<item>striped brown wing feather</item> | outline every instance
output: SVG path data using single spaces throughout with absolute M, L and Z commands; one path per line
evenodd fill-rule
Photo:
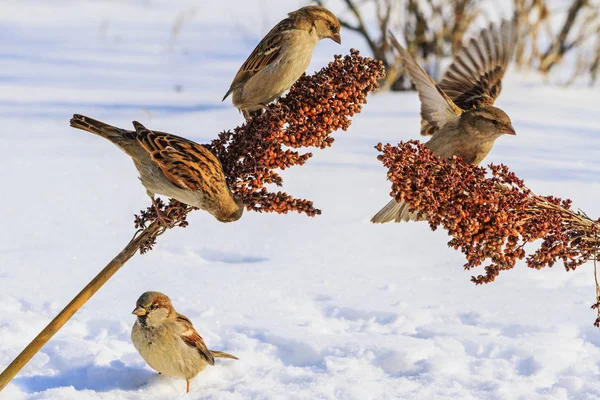
M 181 338 L 188 346 L 198 349 L 201 356 L 206 360 L 209 365 L 214 365 L 214 357 L 211 352 L 207 347 L 202 337 L 198 333 L 189 319 L 181 314 L 177 314 L 177 320 L 184 328 Z
M 137 122 L 133 122 L 137 133 L 137 140 L 150 155 L 152 159 L 170 181 L 179 188 L 192 191 L 201 191 L 208 195 L 216 195 L 219 189 L 226 187 L 225 177 L 220 162 L 209 150 L 194 142 L 174 135 L 150 131 Z
M 421 104 L 421 116 L 423 120 L 427 121 L 429 125 L 437 129 L 441 128 L 447 124 L 455 122 L 463 112 L 435 82 L 407 51 L 398 42 L 392 33 L 389 32 L 392 45 L 396 48 L 405 67 L 411 79 L 417 90 Z

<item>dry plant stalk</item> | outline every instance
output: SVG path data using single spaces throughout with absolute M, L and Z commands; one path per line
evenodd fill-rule
M 570 78 L 565 81 L 563 85 L 570 85 L 578 78 L 585 74 L 590 74 L 590 85 L 594 84 L 596 79 L 600 57 L 600 3 L 587 0 L 571 0 L 563 6 L 567 6 L 564 11 L 565 16 L 557 30 L 552 28 L 557 19 L 552 17 L 548 0 L 513 0 L 517 17 L 521 28 L 520 38 L 516 53 L 517 66 L 536 69 L 547 76 L 552 70 L 563 62 L 568 53 L 572 53 L 576 63 Z
M 455 54 L 461 47 L 465 33 L 474 21 L 484 14 L 480 6 L 481 0 L 457 0 L 453 1 L 437 0 L 422 1 L 418 0 L 343 0 L 344 12 L 338 15 L 339 23 L 347 29 L 355 32 L 363 38 L 375 58 L 382 61 L 386 69 L 386 76 L 379 82 L 383 89 L 406 90 L 405 70 L 400 58 L 391 48 L 388 35 L 389 31 L 403 32 L 406 47 L 412 55 L 428 64 L 433 60 L 433 68 L 427 70 L 434 79 L 439 78 L 439 62 L 443 57 Z M 324 0 L 313 0 L 318 5 L 327 6 L 330 1 Z
M 151 240 L 150 238 L 158 235 L 164 231 L 164 228 L 157 220 L 138 234 L 124 247 L 122 251 L 109 262 L 69 303 L 26 347 L 5 369 L 0 375 L 0 393 L 14 377 L 39 351 L 53 336 L 123 265 Z
M 378 144 L 375 148 L 381 152 L 378 158 L 388 170 L 388 178 L 392 183 L 391 196 L 408 204 L 411 212 L 417 212 L 419 217 L 427 220 L 432 230 L 442 227 L 453 237 L 447 245 L 464 253 L 467 261 L 463 268 L 469 270 L 488 262 L 484 275 L 472 276 L 472 281 L 477 284 L 492 283 L 501 271 L 512 269 L 518 260 L 525 259 L 528 267 L 539 270 L 545 267 L 551 267 L 560 259 L 567 271 L 575 269 L 586 262 L 595 259 L 600 243 L 600 220 L 593 220 L 583 213 L 571 210 L 571 200 L 534 194 L 506 165 L 489 165 L 491 177 L 485 168 L 470 165 L 455 157 L 451 160 L 443 160 L 437 157 L 421 143 L 415 140 L 394 146 Z M 596 282 L 596 302 L 592 308 L 599 309 L 595 325 L 600 327 L 600 288 Z M 536 242 L 540 245 L 537 249 L 527 255 L 523 246 Z
M 338 20 L 343 27 L 356 33 L 363 37 L 367 44 L 375 59 L 382 61 L 386 70 L 386 74 L 381 79 L 379 83 L 385 88 L 388 88 L 398 77 L 402 73 L 403 69 L 397 70 L 400 65 L 399 60 L 396 60 L 392 54 L 388 38 L 388 32 L 394 20 L 393 16 L 398 14 L 399 8 L 399 0 L 343 0 L 343 3 L 350 16 L 349 20 L 338 15 Z M 361 10 L 362 5 L 369 3 L 374 6 L 376 22 L 374 26 L 373 32 L 366 27 L 369 25 L 370 16 L 365 19 Z M 327 1 L 321 0 L 315 0 L 316 5 L 326 6 Z
M 386 74 L 381 62 L 361 57 L 357 50 L 351 50 L 351 54 L 344 57 L 338 56 L 326 67 L 312 76 L 303 76 L 279 103 L 271 106 L 267 112 L 233 131 L 224 131 L 208 146 L 220 159 L 231 190 L 241 196 L 247 208 L 254 211 L 284 213 L 296 211 L 312 216 L 321 212 L 309 200 L 297 199 L 283 192 L 269 192 L 265 186 L 269 184 L 282 185 L 282 179 L 274 170 L 303 164 L 313 155 L 283 148 L 317 147 L 322 149 L 333 144 L 333 138 L 329 136 L 334 130 L 348 128 L 351 122 L 350 117 L 360 112 L 369 92 L 378 89 L 377 81 Z M 172 227 L 187 227 L 186 215 L 194 208 L 172 199 L 167 206 L 157 198 L 157 207 L 161 210 L 167 227 L 159 221 L 156 208 L 152 205 L 135 217 L 135 226 L 138 230 L 131 241 L 42 331 L 15 359 L 0 375 L 0 392 L 12 379 L 64 324 L 139 250 L 142 254 L 152 249 L 158 237 Z
M 551 35 L 551 27 L 549 26 L 550 12 L 546 0 L 514 0 L 515 14 L 520 31 L 515 53 L 516 53 L 515 61 L 518 67 L 523 67 L 532 68 L 535 60 L 540 59 L 542 55 L 539 44 L 540 33 L 543 27 L 547 33 Z
M 458 0 L 450 2 L 440 0 L 423 2 L 416 0 L 408 0 L 405 11 L 404 36 L 408 50 L 414 49 L 415 55 L 427 59 L 430 55 L 439 58 L 449 55 L 454 55 L 460 50 L 463 44 L 465 34 L 473 22 L 485 12 L 480 7 L 481 0 Z M 449 47 L 450 52 L 445 48 Z

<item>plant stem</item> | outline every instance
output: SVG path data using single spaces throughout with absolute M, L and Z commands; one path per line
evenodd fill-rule
M 161 233 L 161 224 L 154 222 L 128 243 L 122 251 L 107 264 L 105 268 L 84 287 L 79 293 L 30 343 L 13 361 L 0 375 L 0 392 L 31 359 L 78 310 L 138 251 L 138 249 L 151 237 Z

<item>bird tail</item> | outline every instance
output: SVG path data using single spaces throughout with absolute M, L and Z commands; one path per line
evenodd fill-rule
M 129 154 L 130 153 L 129 149 L 134 143 L 136 146 L 135 139 L 135 132 L 122 129 L 82 115 L 74 114 L 70 122 L 71 127 L 72 127 L 86 131 L 102 137 L 108 139 Z
M 71 127 L 77 128 L 109 139 L 113 136 L 122 136 L 122 132 L 123 130 L 94 119 L 78 114 L 74 114 L 70 122 Z
M 219 351 L 210 350 L 211 354 L 216 358 L 226 358 L 238 360 L 238 358 L 237 357 L 227 353 Z
M 235 89 L 236 88 L 231 87 L 230 88 L 227 92 L 222 99 L 223 102 Z
M 372 217 L 371 222 L 376 223 L 386 223 L 391 221 L 400 222 L 415 221 L 419 220 L 416 212 L 410 212 L 408 204 L 403 201 L 398 202 L 393 198 L 389 203 L 380 210 L 376 215 Z

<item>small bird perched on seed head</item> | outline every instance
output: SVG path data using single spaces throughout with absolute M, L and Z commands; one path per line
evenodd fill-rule
M 320 39 L 329 38 L 341 45 L 340 24 L 336 16 L 324 7 L 316 6 L 307 6 L 289 13 L 287 18 L 278 23 L 261 41 L 240 68 L 223 99 L 224 101 L 231 93 L 234 106 L 240 110 L 246 119 L 262 111 L 269 103 L 277 98 L 287 90 L 302 76 L 309 64 L 316 44 Z
M 492 105 L 501 91 L 501 81 L 513 52 L 516 39 L 516 28 L 511 22 L 504 21 L 499 28 L 491 26 L 481 31 L 478 37 L 473 39 L 459 51 L 439 85 L 434 81 L 390 33 L 393 44 L 399 53 L 408 73 L 416 87 L 421 103 L 422 135 L 434 135 L 425 145 L 439 158 L 461 157 L 464 162 L 479 165 L 492 149 L 496 139 L 503 134 L 516 135 L 508 114 Z M 417 213 L 411 213 L 407 204 L 393 199 L 370 220 L 374 223 L 397 222 L 417 220 Z
M 70 122 L 72 127 L 86 131 L 108 139 L 130 156 L 139 172 L 141 181 L 155 205 L 154 195 L 157 194 L 173 198 L 181 202 L 208 211 L 220 222 L 230 222 L 238 220 L 242 216 L 244 207 L 242 200 L 231 192 L 227 185 L 221 165 L 217 157 L 204 147 L 190 140 L 166 133 L 147 130 L 140 122 L 133 121 L 135 131 L 121 129 L 81 115 L 75 114 Z
M 209 364 L 214 366 L 215 358 L 222 358 L 239 359 L 231 354 L 218 351 L 209 350 L 201 336 L 197 332 L 188 318 L 176 312 L 169 298 L 160 292 L 149 291 L 142 294 L 136 302 L 136 307 L 132 313 L 138 317 L 132 329 L 131 338 L 134 346 L 151 368 L 167 376 L 186 379 L 187 385 L 186 392 L 190 391 L 190 381 Z

